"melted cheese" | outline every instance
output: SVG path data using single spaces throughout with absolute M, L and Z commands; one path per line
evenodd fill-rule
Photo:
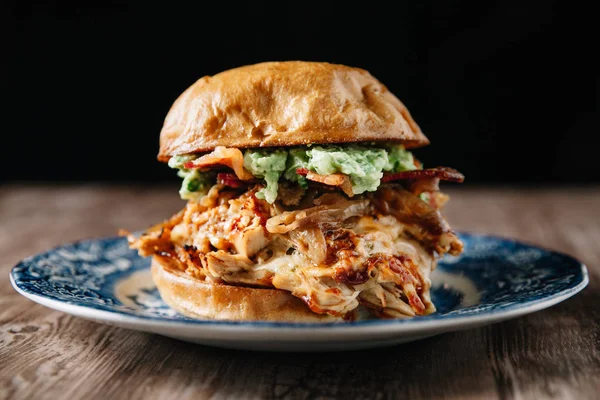
M 434 258 L 423 249 L 421 245 L 405 236 L 403 226 L 392 215 L 375 219 L 369 216 L 361 217 L 351 231 L 352 248 L 338 251 L 336 261 L 331 265 L 315 265 L 305 252 L 295 251 L 291 254 L 287 254 L 289 241 L 277 240 L 288 234 L 267 234 L 260 224 L 264 223 L 256 209 L 251 196 L 242 196 L 215 204 L 210 208 L 191 203 L 181 223 L 173 228 L 171 235 L 172 241 L 181 245 L 191 243 L 206 256 L 206 266 L 203 270 L 211 280 L 222 280 L 229 283 L 265 286 L 270 285 L 278 289 L 285 290 L 302 299 L 316 312 L 343 315 L 355 309 L 361 302 L 390 316 L 414 315 L 415 310 L 407 303 L 417 295 L 428 313 L 434 309 L 429 298 L 429 274 L 434 265 Z M 400 275 L 384 262 L 377 262 L 366 277 L 363 272 L 370 257 L 387 257 L 403 256 L 410 259 L 417 267 L 417 271 L 408 272 L 413 281 L 406 281 L 406 272 Z M 336 271 L 363 273 L 364 282 L 352 284 L 336 277 Z M 256 253 L 262 262 L 251 261 Z M 270 257 L 262 257 L 264 250 L 269 250 Z

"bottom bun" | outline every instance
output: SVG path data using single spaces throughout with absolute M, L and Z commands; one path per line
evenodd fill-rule
M 162 298 L 169 306 L 187 317 L 200 319 L 277 321 L 290 322 L 325 322 L 342 321 L 342 318 L 324 314 L 317 314 L 311 311 L 306 304 L 286 291 L 275 289 L 242 287 L 199 280 L 179 270 L 171 268 L 168 263 L 163 262 L 160 258 L 153 257 L 152 264 L 152 276 Z

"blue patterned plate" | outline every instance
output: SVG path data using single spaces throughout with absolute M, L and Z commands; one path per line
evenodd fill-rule
M 105 238 L 68 244 L 23 260 L 11 271 L 11 281 L 16 290 L 26 297 L 45 306 L 94 321 L 136 330 L 156 333 L 188 341 L 216 346 L 244 349 L 284 351 L 315 351 L 365 348 L 406 342 L 445 332 L 489 324 L 544 309 L 572 296 L 587 286 L 588 278 L 585 266 L 569 256 L 505 239 L 481 235 L 461 234 L 466 250 L 460 257 L 445 257 L 432 276 L 433 286 L 432 295 L 438 311 L 430 316 L 399 320 L 375 320 L 328 324 L 302 323 L 245 322 L 194 320 L 178 315 L 161 300 L 151 279 L 148 259 L 143 259 L 129 249 L 124 238 Z

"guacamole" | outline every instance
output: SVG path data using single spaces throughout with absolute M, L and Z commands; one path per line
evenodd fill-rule
M 206 194 L 210 188 L 215 183 L 216 175 L 214 172 L 201 172 L 197 169 L 186 169 L 183 167 L 186 162 L 191 161 L 198 157 L 195 155 L 184 155 L 182 156 L 173 156 L 168 162 L 169 167 L 176 169 L 178 169 L 177 175 L 184 180 L 183 181 L 179 193 L 181 198 L 185 200 L 198 200 Z
M 287 180 L 295 181 L 299 175 L 295 173 L 297 168 L 305 168 L 316 173 L 326 175 L 336 173 L 347 174 L 350 178 L 354 194 L 377 190 L 384 172 L 396 172 L 416 169 L 412 154 L 404 149 L 402 145 L 382 147 L 374 147 L 359 145 L 340 146 L 330 145 L 328 146 L 317 146 L 293 149 L 289 151 L 285 176 Z
M 288 157 L 288 153 L 286 150 L 279 149 L 275 150 L 246 150 L 244 156 L 244 167 L 256 177 L 265 179 L 266 187 L 260 190 L 256 193 L 256 198 L 263 199 L 272 204 L 277 199 L 278 185 L 279 178 L 286 167 L 286 161 Z
M 302 168 L 324 175 L 339 173 L 349 175 L 354 194 L 377 190 L 384 172 L 396 172 L 417 169 L 412 154 L 401 145 L 352 145 L 321 145 L 272 149 L 249 149 L 244 151 L 244 167 L 256 177 L 264 180 L 265 187 L 257 192 L 256 196 L 271 203 L 276 200 L 279 180 L 285 179 L 306 188 L 308 183 L 304 176 L 297 174 L 296 169 Z M 201 172 L 197 170 L 188 170 L 182 167 L 188 161 L 195 159 L 195 154 L 186 156 L 176 156 L 169 160 L 169 167 L 179 169 L 178 175 L 184 179 L 180 193 L 182 199 L 193 200 L 204 195 L 215 181 L 215 174 L 211 172 Z

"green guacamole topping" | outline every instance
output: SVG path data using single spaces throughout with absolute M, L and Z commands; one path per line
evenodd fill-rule
M 286 167 L 286 161 L 288 157 L 288 151 L 280 149 L 274 150 L 246 150 L 244 154 L 244 167 L 256 177 L 265 179 L 266 187 L 260 190 L 256 193 L 256 198 L 263 199 L 272 204 L 277 199 L 278 185 L 278 181 L 282 173 Z
M 285 176 L 289 180 L 294 181 L 298 179 L 297 168 L 305 168 L 316 173 L 326 175 L 336 173 L 342 173 L 349 176 L 352 184 L 353 193 L 359 194 L 369 191 L 375 191 L 379 187 L 383 172 L 396 172 L 416 169 L 412 154 L 404 149 L 401 145 L 381 147 L 375 147 L 359 145 L 340 146 L 330 145 L 328 146 L 316 146 L 293 149 L 289 151 Z
M 297 174 L 296 169 L 301 168 L 321 174 L 343 173 L 349 176 L 354 194 L 377 190 L 384 172 L 397 172 L 416 169 L 412 154 L 401 145 L 320 145 L 278 149 L 249 149 L 244 151 L 244 167 L 256 177 L 264 179 L 265 187 L 257 192 L 256 196 L 271 203 L 276 200 L 279 180 L 283 178 L 306 188 L 308 183 L 304 176 Z M 188 161 L 195 159 L 195 155 L 173 157 L 169 162 L 170 167 L 179 169 L 178 175 L 184 179 L 180 193 L 183 199 L 196 199 L 204 195 L 214 181 L 215 174 L 210 172 L 200 172 L 196 170 L 188 170 L 182 167 Z
M 177 175 L 184 180 L 183 181 L 179 193 L 181 198 L 185 200 L 198 200 L 206 194 L 210 188 L 215 183 L 216 173 L 210 171 L 206 172 L 201 172 L 197 169 L 185 169 L 184 164 L 197 158 L 197 155 L 183 155 L 181 156 L 173 156 L 168 162 L 169 167 L 176 169 L 178 169 Z

